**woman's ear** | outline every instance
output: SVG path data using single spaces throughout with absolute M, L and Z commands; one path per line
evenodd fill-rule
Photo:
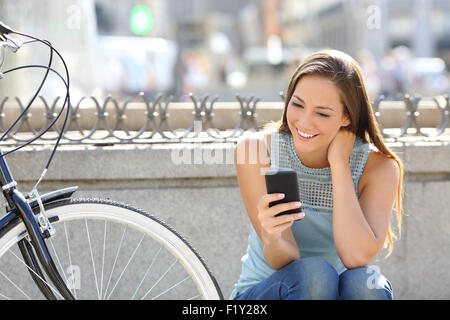
M 351 122 L 349 115 L 346 113 L 344 113 L 341 120 L 341 125 L 342 127 L 346 127 L 350 126 Z

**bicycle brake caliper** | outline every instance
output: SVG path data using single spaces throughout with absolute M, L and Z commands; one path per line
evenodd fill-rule
M 34 196 L 38 203 L 40 210 L 39 214 L 37 216 L 37 222 L 40 228 L 41 234 L 46 238 L 52 237 L 56 232 L 56 231 L 51 224 L 47 217 L 46 218 L 44 207 L 40 196 L 37 190 L 33 189 L 31 192 L 33 196 Z

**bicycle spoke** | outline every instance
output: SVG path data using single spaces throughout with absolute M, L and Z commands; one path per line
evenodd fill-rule
M 8 300 L 12 300 L 12 299 L 6 296 L 1 293 L 0 292 L 0 296 L 5 299 Z
M 125 267 L 121 273 L 112 290 L 107 299 L 108 301 L 110 297 L 115 289 L 117 285 L 120 281 L 128 266 L 135 255 L 143 240 L 145 235 L 143 234 L 138 244 L 134 250 Z
M 126 232 L 127 228 L 127 226 L 125 226 L 123 231 L 121 239 L 115 258 L 112 268 L 109 278 L 107 286 L 105 290 L 105 294 L 103 297 L 104 300 L 106 298 L 106 294 L 108 290 L 109 286 L 112 277 L 113 271 L 114 273 L 115 266 L 117 262 L 118 257 L 122 247 Z
M 58 290 L 55 289 L 44 279 L 31 268 L 20 258 L 13 252 L 10 250 L 8 250 L 13 256 L 23 264 L 25 265 L 28 270 L 29 270 L 35 275 L 49 287 L 52 291 L 56 293 L 63 299 L 65 298 L 60 294 Z
M 69 266 L 72 266 L 72 262 L 70 250 L 68 235 L 67 227 L 65 222 L 64 221 L 64 226 L 66 242 L 68 254 L 69 260 Z M 73 288 L 71 288 L 74 294 L 75 299 L 77 299 L 76 288 L 75 284 L 74 286 L 73 284 Z
M 63 268 L 58 255 L 51 239 L 50 237 L 49 241 L 51 245 L 53 251 L 55 255 L 56 259 L 57 262 L 64 277 L 65 281 L 65 283 L 69 282 L 67 280 L 66 274 Z
M 29 300 L 32 300 L 17 284 L 8 277 L 1 271 L 0 270 L 0 274 L 7 280 L 20 292 Z
M 134 296 L 135 297 L 143 282 L 146 278 L 148 273 L 152 267 L 162 249 L 162 246 L 160 246 L 159 250 L 158 250 L 153 259 L 150 265 L 147 269 L 142 279 L 134 293 L 132 297 L 131 296 L 131 300 L 134 300 Z
M 157 281 L 147 292 L 141 299 L 141 300 L 145 299 L 145 298 L 158 283 L 162 280 L 173 267 L 177 262 L 177 260 L 175 260 L 167 270 Z
M 95 265 L 92 248 L 90 237 L 89 229 L 88 226 L 87 219 L 85 219 L 85 223 L 87 234 L 91 258 L 93 268 L 94 278 L 96 286 L 98 298 L 99 300 L 101 299 L 99 291 Z
M 105 254 L 106 240 L 106 236 L 107 222 L 105 219 L 104 230 L 103 244 L 102 261 L 101 275 L 100 290 L 100 295 L 102 298 L 103 294 L 103 278 L 104 268 Z
M 191 278 L 191 276 L 187 276 L 187 277 L 177 283 L 171 287 L 167 289 L 158 295 L 152 298 L 151 300 L 154 300 L 164 294 L 176 287 L 182 283 L 186 280 Z

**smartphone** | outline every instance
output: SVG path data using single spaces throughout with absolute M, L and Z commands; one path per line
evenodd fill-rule
M 286 195 L 283 199 L 275 201 L 269 203 L 269 208 L 277 204 L 287 202 L 300 201 L 299 189 L 296 171 L 291 169 L 280 169 L 278 170 L 270 170 L 265 173 L 265 178 L 267 190 L 268 194 L 275 193 L 282 193 Z M 302 207 L 301 207 L 285 211 L 284 211 L 276 215 L 277 216 L 286 214 L 302 212 Z

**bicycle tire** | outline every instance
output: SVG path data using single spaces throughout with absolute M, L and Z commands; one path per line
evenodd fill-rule
M 80 198 L 60 200 L 45 205 L 46 214 L 56 230 L 56 235 L 46 241 L 58 269 L 77 299 L 156 299 L 224 299 L 216 280 L 202 258 L 188 242 L 170 226 L 151 214 L 126 204 L 109 200 Z M 35 285 L 24 262 L 19 260 L 20 254 L 14 252 L 17 243 L 27 237 L 27 232 L 22 222 L 18 221 L 8 231 L 0 235 L 0 298 L 39 299 L 44 298 Z M 158 260 L 166 257 L 171 261 L 170 266 Z M 104 231 L 93 237 L 92 230 L 101 230 L 104 225 Z M 157 295 L 149 294 L 154 288 L 158 288 Z M 102 252 L 100 257 L 94 256 L 94 251 Z M 122 272 L 115 271 L 116 265 L 121 266 Z M 96 261 L 98 266 L 101 262 L 100 276 Z M 105 276 L 109 274 L 109 280 L 105 282 Z M 162 285 L 168 285 L 168 289 L 162 289 Z M 110 273 L 104 270 L 111 266 Z M 173 269 L 175 271 L 168 276 L 168 272 Z M 21 271 L 29 274 L 21 276 Z M 131 262 L 134 269 L 130 271 Z M 24 288 L 29 289 L 25 294 Z M 116 244 L 120 237 L 120 244 Z

